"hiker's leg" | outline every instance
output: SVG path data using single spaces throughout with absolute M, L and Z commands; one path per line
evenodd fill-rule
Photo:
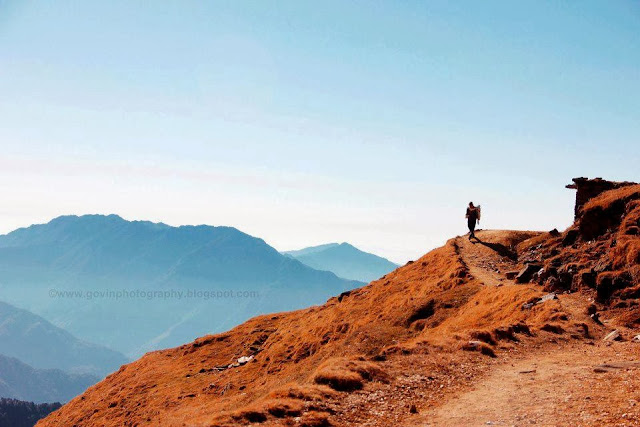
M 474 229 L 475 231 L 475 221 L 468 220 L 468 227 L 470 232 L 469 239 L 470 240 L 473 238 L 475 238 Z

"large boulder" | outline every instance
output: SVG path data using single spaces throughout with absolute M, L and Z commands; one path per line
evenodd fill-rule
M 515 278 L 516 283 L 526 283 L 530 282 L 534 274 L 541 270 L 542 265 L 535 263 L 530 263 L 523 267 Z

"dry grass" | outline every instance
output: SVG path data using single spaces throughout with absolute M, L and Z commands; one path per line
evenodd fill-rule
M 361 389 L 366 381 L 380 381 L 384 382 L 388 381 L 388 375 L 376 363 L 363 360 L 351 360 L 343 358 L 329 359 L 319 367 L 314 377 L 314 381 L 318 384 L 322 384 L 327 385 L 333 389 L 339 391 L 351 391 Z
M 351 391 L 361 389 L 364 385 L 363 378 L 358 373 L 348 370 L 343 369 L 327 368 L 319 371 L 315 376 L 314 381 L 319 384 L 325 384 L 337 391 Z
M 582 209 L 583 212 L 594 209 L 601 209 L 605 210 L 610 208 L 612 205 L 621 201 L 625 203 L 631 200 L 640 198 L 640 184 L 636 184 L 619 188 L 614 190 L 606 191 L 585 203 Z
M 471 339 L 474 340 L 481 341 L 487 344 L 494 345 L 496 344 L 496 341 L 491 333 L 487 331 L 482 330 L 480 331 L 472 331 L 470 334 Z
M 476 351 L 488 356 L 492 357 L 496 357 L 495 351 L 491 346 L 486 343 L 479 341 L 470 341 L 465 343 L 461 345 L 462 350 L 469 351 Z
M 291 417 L 297 417 L 302 414 L 304 409 L 304 405 L 301 401 L 292 399 L 275 399 L 273 400 L 269 400 L 264 403 L 264 407 L 267 413 L 273 416 L 278 418 Z
M 329 387 L 322 385 L 306 385 L 290 384 L 272 392 L 269 396 L 272 398 L 287 398 L 296 399 L 313 402 L 314 401 L 324 401 L 328 399 L 334 398 L 338 395 L 334 390 Z
M 298 426 L 303 427 L 328 427 L 332 425 L 329 419 L 329 415 L 325 413 L 322 413 L 310 411 L 300 418 Z

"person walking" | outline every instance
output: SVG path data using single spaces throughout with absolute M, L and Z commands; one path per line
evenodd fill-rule
M 466 216 L 468 223 L 469 233 L 470 231 L 469 238 L 470 241 L 473 238 L 477 239 L 474 233 L 476 224 L 480 219 L 480 213 L 479 206 L 477 207 L 474 206 L 473 202 L 470 202 L 468 207 L 466 211 Z

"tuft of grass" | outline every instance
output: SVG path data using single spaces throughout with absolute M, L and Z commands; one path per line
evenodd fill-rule
M 482 330 L 478 330 L 476 331 L 472 331 L 470 334 L 471 338 L 475 340 L 481 341 L 488 344 L 494 345 L 497 343 L 496 342 L 491 333 L 487 331 Z
M 324 369 L 317 372 L 314 378 L 314 381 L 319 384 L 324 384 L 338 391 L 354 391 L 362 388 L 364 384 L 362 377 L 358 373 L 344 369 Z
M 304 407 L 303 403 L 299 400 L 287 399 L 276 399 L 265 402 L 264 407 L 266 411 L 273 416 L 277 418 L 292 417 L 297 417 L 301 415 L 303 411 Z
M 320 366 L 314 377 L 314 383 L 326 385 L 337 391 L 351 391 L 361 389 L 364 385 L 365 381 L 379 381 L 384 382 L 388 381 L 388 376 L 384 370 L 376 363 L 359 359 L 352 360 L 341 358 L 331 359 Z
M 254 409 L 244 409 L 234 413 L 233 418 L 237 420 L 245 420 L 252 423 L 261 423 L 267 421 L 267 416 L 265 412 L 260 410 Z
M 272 392 L 270 395 L 271 398 L 281 398 L 296 399 L 309 402 L 310 401 L 325 401 L 328 399 L 336 397 L 337 393 L 329 387 L 324 385 L 304 385 L 290 384 Z
M 486 343 L 479 341 L 468 341 L 462 345 L 462 349 L 466 351 L 476 351 L 493 358 L 497 357 L 493 348 Z
M 310 411 L 300 418 L 299 425 L 301 427 L 329 427 L 332 425 L 329 419 L 329 415 L 325 413 Z

